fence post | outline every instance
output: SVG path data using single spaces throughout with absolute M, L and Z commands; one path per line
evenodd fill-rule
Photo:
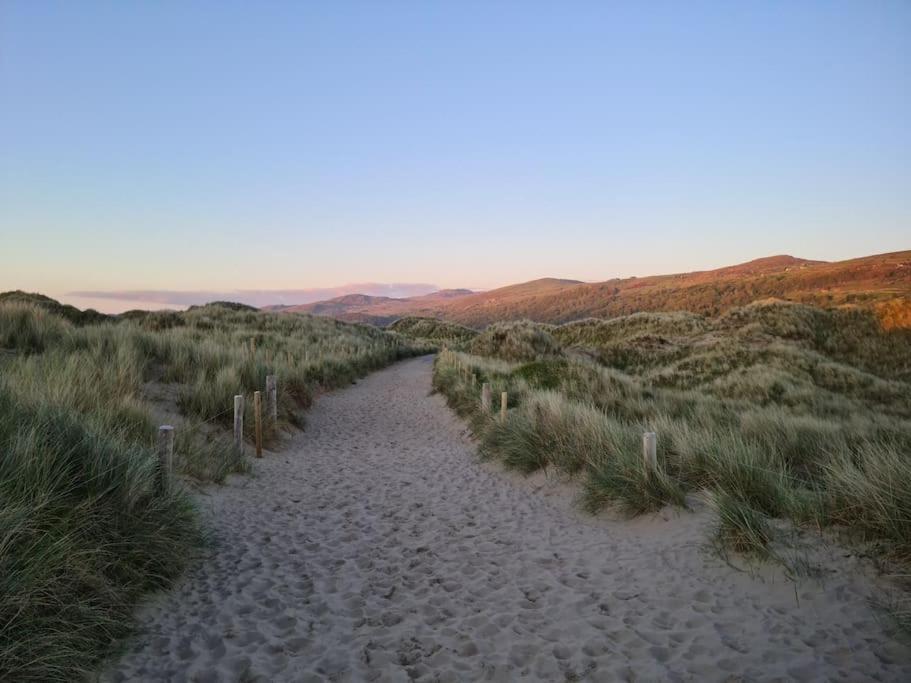
M 160 425 L 158 435 L 158 485 L 160 491 L 166 491 L 172 476 L 174 444 L 174 427 L 170 425 Z
M 244 409 L 244 395 L 235 395 L 234 400 L 234 440 L 235 446 L 242 455 L 244 450 L 243 431 Z
M 657 471 L 657 436 L 655 432 L 645 432 L 643 435 L 643 454 L 647 475 Z
M 501 395 L 500 418 L 501 422 L 505 422 L 507 413 L 507 391 L 502 391 Z
M 257 459 L 262 457 L 262 395 L 260 391 L 254 391 L 254 408 L 255 430 L 256 455 Z
M 481 403 L 482 407 L 485 411 L 489 411 L 491 407 L 491 390 L 489 382 L 483 382 L 481 390 Z
M 471 381 L 472 389 L 475 389 L 477 385 L 477 374 L 472 372 L 471 377 Z
M 267 410 L 269 418 L 273 425 L 277 422 L 277 392 L 276 375 L 266 375 L 266 390 Z

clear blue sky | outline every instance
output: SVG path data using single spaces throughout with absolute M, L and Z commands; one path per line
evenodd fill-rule
M 5 2 L 0 7 L 0 285 L 55 292 L 71 289 L 312 287 L 364 281 L 431 282 L 444 286 L 488 287 L 548 275 L 592 280 L 720 266 L 778 252 L 832 260 L 911 247 L 911 3 L 905 2 L 397 2 Z

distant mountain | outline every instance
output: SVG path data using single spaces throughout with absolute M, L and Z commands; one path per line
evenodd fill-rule
M 71 296 L 99 299 L 126 300 L 140 307 L 142 302 L 180 306 L 202 305 L 214 301 L 232 301 L 269 310 L 281 310 L 303 304 L 318 302 L 350 294 L 364 294 L 380 297 L 407 297 L 418 296 L 439 291 L 435 285 L 422 283 L 378 283 L 372 282 L 321 288 L 272 290 L 188 291 L 174 290 L 75 291 L 67 294 Z
M 323 301 L 291 307 L 285 310 L 296 312 L 304 312 L 316 315 L 321 315 L 339 318 L 354 310 L 378 306 L 387 302 L 399 301 L 399 299 L 382 296 L 373 296 L 362 294 L 350 294 Z
M 295 306 L 281 307 L 271 307 L 272 310 L 330 316 L 341 320 L 357 322 L 367 322 L 380 325 L 385 325 L 403 316 L 408 312 L 425 312 L 434 311 L 441 306 L 456 299 L 474 294 L 473 290 L 463 289 L 447 289 L 420 296 L 401 298 L 355 294 L 346 295 L 323 301 Z
M 614 279 L 598 283 L 585 283 L 574 280 L 547 278 L 476 293 L 459 290 L 452 297 L 440 292 L 424 296 L 397 299 L 363 300 L 340 303 L 336 300 L 287 309 L 315 313 L 332 310 L 332 315 L 341 319 L 385 324 L 407 315 L 434 317 L 477 328 L 502 320 L 530 319 L 538 322 L 561 323 L 588 317 L 609 318 L 641 311 L 689 311 L 713 315 L 760 299 L 773 298 L 829 306 L 853 304 L 876 309 L 886 325 L 911 327 L 911 250 L 836 262 L 807 260 L 785 255 L 772 256 L 709 271 Z

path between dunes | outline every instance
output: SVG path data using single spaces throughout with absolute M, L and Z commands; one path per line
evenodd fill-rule
M 705 549 L 704 514 L 623 522 L 589 518 L 575 511 L 563 498 L 532 491 L 528 483 L 479 463 L 462 424 L 430 390 L 431 359 L 421 357 L 378 372 L 349 388 L 321 397 L 308 417 L 309 427 L 284 450 L 255 463 L 255 476 L 234 478 L 227 486 L 210 488 L 199 500 L 217 545 L 174 589 L 140 610 L 140 633 L 102 676 L 105 680 L 233 681 L 266 680 L 594 680 L 911 680 L 911 654 L 907 642 L 892 640 L 867 602 L 869 582 L 849 571 L 834 571 L 821 586 L 758 579 L 732 569 Z

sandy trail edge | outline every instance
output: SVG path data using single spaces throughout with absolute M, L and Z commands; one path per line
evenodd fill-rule
M 128 644 L 128 651 L 102 674 L 102 680 L 234 681 L 581 680 L 911 680 L 911 648 L 906 640 L 894 640 L 868 602 L 875 581 L 850 560 L 832 570 L 823 582 L 790 583 L 771 572 L 763 580 L 735 571 L 705 549 L 704 514 L 621 522 L 587 518 L 571 509 L 563 494 L 540 495 L 529 490 L 541 482 L 520 481 L 478 461 L 462 424 L 430 390 L 431 359 L 421 357 L 373 374 L 357 385 L 322 397 L 309 415 L 309 428 L 283 453 L 255 462 L 255 474 L 208 490 L 199 500 L 218 545 L 171 591 L 140 610 L 140 634 Z

